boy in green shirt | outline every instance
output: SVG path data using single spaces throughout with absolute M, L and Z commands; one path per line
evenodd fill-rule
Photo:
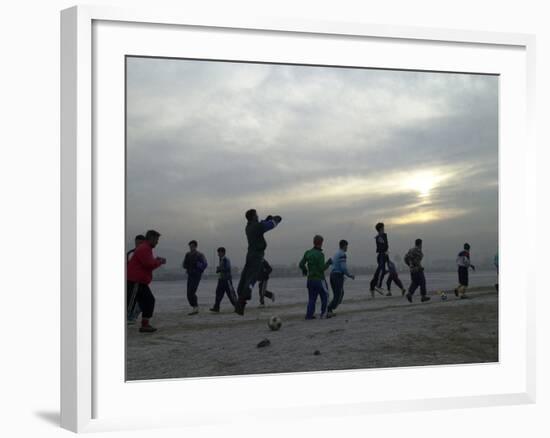
M 326 318 L 326 314 L 328 299 L 328 287 L 326 282 L 324 273 L 332 263 L 331 259 L 325 262 L 325 257 L 322 249 L 322 245 L 324 240 L 322 236 L 316 235 L 313 240 L 314 247 L 306 252 L 299 264 L 299 266 L 304 276 L 307 276 L 308 300 L 307 310 L 305 318 L 307 320 L 315 319 L 314 314 L 318 295 L 321 299 L 321 319 Z

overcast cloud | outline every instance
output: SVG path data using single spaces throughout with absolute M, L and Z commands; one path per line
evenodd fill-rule
M 498 78 L 494 76 L 216 62 L 138 58 L 127 58 L 127 241 L 129 246 L 135 235 L 153 227 L 163 234 L 157 252 L 187 251 L 187 242 L 194 238 L 211 261 L 216 247 L 225 245 L 235 265 L 242 265 L 246 248 L 244 211 L 255 207 L 260 215 L 281 214 L 284 222 L 268 235 L 268 259 L 275 263 L 292 263 L 298 260 L 316 232 L 325 236 L 326 253 L 333 254 L 341 237 L 350 241 L 351 264 L 374 264 L 374 223 L 384 221 L 390 238 L 390 251 L 402 255 L 416 237 L 423 237 L 428 259 L 453 258 L 465 241 L 471 242 L 473 255 L 488 257 L 498 250 Z

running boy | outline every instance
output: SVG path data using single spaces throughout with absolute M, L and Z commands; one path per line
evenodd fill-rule
M 197 250 L 198 244 L 196 240 L 193 240 L 188 243 L 190 250 L 185 256 L 182 266 L 187 272 L 188 277 L 187 284 L 187 298 L 189 303 L 192 308 L 191 312 L 187 315 L 195 315 L 199 313 L 197 293 L 196 293 L 201 280 L 202 274 L 208 265 L 205 256 Z
M 455 295 L 461 299 L 467 299 L 466 293 L 469 283 L 469 268 L 475 271 L 475 266 L 471 264 L 470 259 L 470 245 L 466 242 L 463 247 L 464 248 L 458 255 L 456 261 L 458 268 L 458 276 L 459 286 L 455 290 Z
M 388 239 L 387 235 L 384 231 L 384 223 L 378 222 L 375 227 L 378 234 L 375 238 L 377 258 L 377 268 L 373 277 L 370 283 L 370 289 L 371 297 L 374 298 L 375 289 L 378 293 L 383 294 L 381 287 L 383 278 L 386 272 L 386 255 L 389 249 Z
M 423 257 L 422 246 L 422 239 L 415 239 L 415 246 L 409 250 L 404 259 L 405 263 L 410 267 L 411 282 L 408 293 L 406 295 L 407 300 L 412 304 L 412 296 L 418 287 L 420 287 L 421 299 L 422 302 L 429 301 L 430 297 L 427 296 L 426 281 L 423 268 L 421 262 Z
M 329 318 L 335 315 L 334 311 L 342 302 L 344 294 L 344 285 L 345 277 L 355 279 L 354 275 L 350 274 L 347 268 L 347 256 L 348 242 L 342 239 L 339 243 L 339 249 L 335 254 L 333 258 L 333 263 L 330 276 L 330 282 L 333 293 L 333 298 L 328 306 L 328 310 L 327 317 Z
M 387 257 L 388 274 L 388 278 L 386 283 L 387 287 L 387 291 L 386 296 L 392 296 L 391 289 L 391 285 L 392 281 L 400 288 L 402 292 L 402 296 L 405 296 L 406 291 L 401 281 L 398 276 L 396 266 L 389 258 L 389 256 L 385 256 Z
M 223 247 L 219 247 L 217 251 L 219 259 L 219 264 L 215 271 L 218 273 L 218 280 L 214 306 L 209 310 L 212 312 L 219 313 L 220 309 L 220 304 L 225 294 L 227 294 L 228 298 L 234 307 L 236 303 L 236 294 L 232 284 L 231 264 L 230 260 L 226 255 L 226 249 Z
M 322 245 L 324 240 L 322 236 L 316 235 L 313 240 L 314 247 L 304 253 L 303 257 L 299 264 L 299 266 L 304 276 L 307 276 L 308 302 L 305 319 L 310 320 L 314 319 L 315 308 L 318 295 L 321 300 L 321 313 L 320 318 L 322 319 L 326 317 L 328 297 L 328 287 L 325 278 L 325 271 L 332 263 L 331 259 L 325 262 L 325 257 L 322 250 Z
M 142 317 L 141 326 L 139 330 L 142 333 L 148 333 L 155 332 L 157 329 L 150 325 L 149 321 L 153 314 L 155 303 L 155 299 L 149 287 L 153 277 L 153 271 L 162 265 L 166 263 L 166 259 L 153 256 L 153 249 L 158 243 L 160 235 L 157 231 L 150 230 L 145 235 L 146 241 L 138 246 L 127 264 L 127 312 L 129 316 L 133 312 L 135 304 L 138 303 L 142 312 Z

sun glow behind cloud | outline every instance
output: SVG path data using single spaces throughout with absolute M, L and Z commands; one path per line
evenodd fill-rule
M 420 198 L 428 198 L 432 190 L 436 188 L 441 184 L 453 176 L 453 174 L 443 172 L 438 169 L 430 169 L 418 171 L 404 177 L 403 178 L 401 183 L 404 190 L 411 190 L 417 192 Z
M 396 210 L 398 215 L 387 220 L 396 225 L 432 222 L 446 219 L 460 213 L 450 209 L 440 210 L 431 205 L 431 195 L 444 184 L 453 184 L 460 172 L 458 168 L 448 166 L 409 172 L 398 171 L 386 173 L 382 176 L 378 175 L 363 177 L 347 177 L 325 178 L 306 182 L 295 186 L 290 189 L 279 190 L 275 187 L 271 191 L 263 192 L 259 195 L 253 195 L 241 200 L 245 204 L 258 206 L 258 208 L 289 208 L 299 205 L 306 208 L 310 205 L 318 205 L 322 203 L 336 205 L 347 205 L 360 201 L 366 202 L 370 199 L 379 199 L 387 196 L 404 195 L 414 193 L 418 201 L 400 206 Z
M 421 208 L 410 213 L 406 213 L 388 220 L 388 223 L 395 226 L 416 224 L 420 224 L 444 220 L 446 219 L 455 218 L 465 215 L 468 212 L 464 210 L 450 209 L 441 210 L 439 209 L 425 209 Z

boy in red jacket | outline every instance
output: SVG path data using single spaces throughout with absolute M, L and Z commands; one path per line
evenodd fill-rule
M 145 241 L 136 248 L 134 253 L 127 265 L 127 311 L 129 316 L 132 312 L 137 301 L 142 311 L 142 322 L 139 331 L 142 333 L 150 333 L 157 330 L 148 323 L 153 314 L 155 302 L 155 299 L 149 287 L 153 277 L 152 272 L 166 262 L 166 259 L 153 256 L 153 249 L 158 244 L 160 233 L 154 230 L 148 230 L 145 236 Z

